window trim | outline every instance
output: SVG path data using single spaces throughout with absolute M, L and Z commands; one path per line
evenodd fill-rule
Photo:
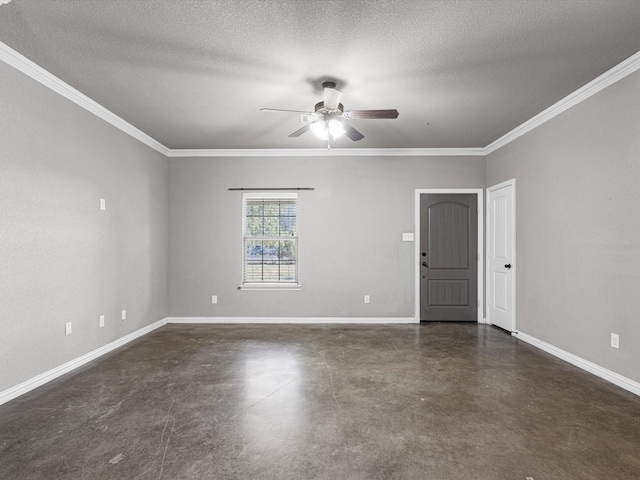
M 302 289 L 299 280 L 299 247 L 297 248 L 296 263 L 296 282 L 244 282 L 245 274 L 245 256 L 244 252 L 246 233 L 246 220 L 245 216 L 247 199 L 295 199 L 297 205 L 299 197 L 297 193 L 287 192 L 271 192 L 249 193 L 244 192 L 242 199 L 242 212 L 241 253 L 241 282 L 237 289 L 245 291 L 298 291 Z M 298 215 L 296 212 L 296 232 L 297 228 Z M 299 237 L 296 233 L 296 241 Z

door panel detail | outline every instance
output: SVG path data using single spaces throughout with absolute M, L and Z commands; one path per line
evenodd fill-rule
M 499 272 L 493 272 L 494 297 L 492 304 L 494 308 L 503 311 L 505 311 L 507 307 L 506 301 L 507 297 L 507 275 L 503 273 Z
M 452 307 L 469 306 L 469 280 L 429 280 L 429 306 Z
M 507 210 L 506 205 L 507 197 L 500 197 L 495 200 L 493 207 L 495 220 L 493 224 L 494 228 L 495 243 L 494 244 L 494 259 L 506 259 L 508 254 L 507 249 L 506 215 Z
M 430 229 L 429 246 L 429 263 L 433 268 L 448 269 L 454 269 L 458 268 L 469 269 L 469 207 L 458 203 L 445 202 L 431 206 L 428 210 L 429 224 L 435 227 Z

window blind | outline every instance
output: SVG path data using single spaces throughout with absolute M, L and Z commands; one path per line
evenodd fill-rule
M 287 196 L 269 197 L 244 197 L 244 233 L 243 237 L 244 265 L 243 283 L 297 283 L 297 251 L 298 247 L 297 228 L 297 194 L 291 194 Z

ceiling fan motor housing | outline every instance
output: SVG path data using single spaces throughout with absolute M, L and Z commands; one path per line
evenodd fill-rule
M 320 112 L 318 111 L 322 110 L 324 110 L 319 113 L 327 113 L 331 110 L 325 109 L 324 105 L 324 101 L 319 101 L 321 102 L 316 103 L 314 109 L 315 112 Z M 339 111 L 341 115 L 342 113 L 343 111 L 344 113 L 344 108 L 343 104 L 339 103 L 337 111 Z
M 345 112 L 344 106 L 340 101 L 343 92 L 336 89 L 336 83 L 332 81 L 325 81 L 322 85 L 324 91 L 323 100 L 315 104 L 313 112 L 308 112 L 296 110 L 261 109 L 265 110 L 300 113 L 300 121 L 305 125 L 288 136 L 297 137 L 310 130 L 314 131 L 319 137 L 329 140 L 332 136 L 334 140 L 343 134 L 353 141 L 358 141 L 364 138 L 363 134 L 342 119 L 394 119 L 398 117 L 397 109 L 375 110 L 354 110 Z

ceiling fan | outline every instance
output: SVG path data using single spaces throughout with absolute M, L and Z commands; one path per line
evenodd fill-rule
M 293 110 L 262 108 L 261 111 L 299 113 L 301 122 L 306 125 L 290 134 L 289 137 L 297 137 L 310 130 L 314 132 L 319 137 L 328 141 L 328 149 L 332 138 L 334 141 L 344 134 L 353 141 L 358 141 L 364 138 L 363 134 L 344 121 L 350 119 L 396 119 L 400 113 L 395 109 L 377 110 L 357 110 L 345 111 L 343 105 L 340 101 L 343 92 L 336 89 L 336 83 L 331 81 L 325 81 L 322 85 L 324 93 L 323 101 L 316 103 L 313 112 Z

